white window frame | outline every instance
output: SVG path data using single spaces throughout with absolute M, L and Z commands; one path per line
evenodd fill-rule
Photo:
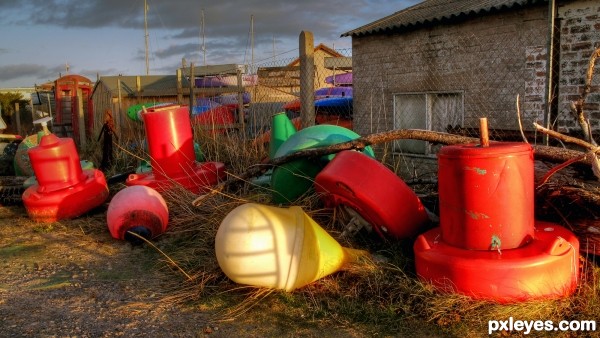
M 465 107 L 464 106 L 464 91 L 430 91 L 428 92 L 409 92 L 393 93 L 393 126 L 394 130 L 401 129 L 415 129 L 413 128 L 407 128 L 399 125 L 400 119 L 397 118 L 398 111 L 397 110 L 399 102 L 402 96 L 413 95 L 421 95 L 425 96 L 424 102 L 425 106 L 425 130 L 432 131 L 432 111 L 433 99 L 435 96 L 446 95 L 455 95 L 459 96 L 460 107 L 461 111 L 459 118 L 460 126 L 464 126 Z M 393 147 L 394 151 L 407 155 L 419 157 L 421 156 L 428 157 L 435 157 L 435 155 L 432 151 L 432 145 L 426 141 L 416 141 L 419 142 L 425 142 L 425 153 L 411 153 L 402 151 L 397 143 L 403 140 L 394 141 Z M 446 132 L 446 130 L 438 130 L 436 131 Z

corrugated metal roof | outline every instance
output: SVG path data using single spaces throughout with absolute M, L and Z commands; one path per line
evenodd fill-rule
M 128 95 L 137 96 L 137 82 L 139 77 L 140 87 L 140 96 L 172 96 L 177 95 L 177 75 L 147 75 L 145 76 L 104 76 L 99 79 L 98 83 L 102 83 L 107 89 L 115 93 L 118 91 L 118 81 L 121 80 L 121 87 L 122 95 Z M 182 77 L 182 87 L 189 87 L 189 83 L 185 77 Z
M 544 3 L 548 0 L 427 0 L 420 3 L 368 24 L 342 34 L 341 37 L 350 36 L 356 36 L 395 31 L 401 31 L 402 29 L 414 27 L 430 23 L 441 22 L 452 19 L 496 11 L 506 9 L 529 6 L 535 4 Z

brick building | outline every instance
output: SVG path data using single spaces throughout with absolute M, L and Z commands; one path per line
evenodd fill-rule
M 516 100 L 519 95 L 523 125 L 526 131 L 532 131 L 534 121 L 553 126 L 563 132 L 572 132 L 578 128 L 569 111 L 569 104 L 582 90 L 589 59 L 594 49 L 600 47 L 600 3 L 591 0 L 558 1 L 528 0 L 428 0 L 343 34 L 352 37 L 353 54 L 354 118 L 355 131 L 364 134 L 393 129 L 415 128 L 442 131 L 459 130 L 470 136 L 476 136 L 479 117 L 487 117 L 494 139 L 510 139 L 516 136 L 519 129 L 516 111 Z M 600 131 L 600 74 L 593 79 L 595 86 L 587 101 L 586 109 L 594 129 Z M 426 142 L 407 140 L 394 143 L 394 150 L 419 155 L 431 155 L 436 151 Z M 551 105 L 547 105 L 548 97 L 555 97 Z M 555 21 L 550 21 L 550 13 L 555 13 Z

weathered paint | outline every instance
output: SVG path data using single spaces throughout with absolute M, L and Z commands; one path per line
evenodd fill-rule
M 475 167 L 469 167 L 467 166 L 463 168 L 467 171 L 471 171 L 470 170 L 475 172 L 480 175 L 485 175 L 487 172 L 487 170 L 481 168 Z
M 485 219 L 489 219 L 490 218 L 488 215 L 481 213 L 475 211 L 465 210 L 465 213 L 470 217 L 475 220 Z

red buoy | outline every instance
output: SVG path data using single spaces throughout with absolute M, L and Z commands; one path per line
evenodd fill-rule
M 144 185 L 160 191 L 171 188 L 174 184 L 178 184 L 195 193 L 205 192 L 211 186 L 215 185 L 226 176 L 224 163 L 216 162 L 206 162 L 202 163 L 196 162 L 189 114 L 187 106 L 171 105 L 151 108 L 142 114 L 144 121 L 152 171 L 144 173 L 132 174 L 126 181 L 126 185 L 130 186 L 137 185 Z
M 59 138 L 53 134 L 42 136 L 40 144 L 36 147 L 29 149 L 28 154 L 37 182 L 24 191 L 22 198 L 30 218 L 39 222 L 52 222 L 62 219 L 74 218 L 102 204 L 108 197 L 108 187 L 103 173 L 96 169 L 82 170 L 80 160 L 74 142 L 71 138 Z
M 429 220 L 427 213 L 418 196 L 393 172 L 378 161 L 369 156 L 357 151 L 342 151 L 336 155 L 315 178 L 315 189 L 328 207 L 343 205 L 350 207 L 360 214 L 375 230 L 381 237 L 406 238 L 416 235 Z
M 497 143 L 484 147 L 473 144 L 445 146 L 438 153 L 438 174 L 441 234 L 445 243 L 465 249 L 483 250 L 496 249 L 512 249 L 524 245 L 533 239 L 534 229 L 534 171 L 532 146 L 526 143 Z
M 570 231 L 556 224 L 538 221 L 531 241 L 522 247 L 508 250 L 466 250 L 450 245 L 442 240 L 440 227 L 433 229 L 418 237 L 414 245 L 416 267 L 418 276 L 443 292 L 464 294 L 473 298 L 501 303 L 510 303 L 533 300 L 558 298 L 568 296 L 574 292 L 577 286 L 579 269 L 579 241 Z
M 165 232 L 167 228 L 169 215 L 168 208 L 164 199 L 156 190 L 146 186 L 131 186 L 121 190 L 112 198 L 107 211 L 107 224 L 112 237 L 118 239 L 127 240 L 133 243 L 141 243 L 141 239 L 131 233 L 131 232 L 146 239 L 151 239 Z
M 481 146 L 473 144 L 443 147 L 438 156 L 440 215 L 440 226 L 419 236 L 414 245 L 416 271 L 419 277 L 445 292 L 456 292 L 476 298 L 505 303 L 539 299 L 557 298 L 572 294 L 577 285 L 579 269 L 579 241 L 569 230 L 552 223 L 534 221 L 533 171 L 533 151 L 528 143 L 489 143 L 486 147 L 483 141 Z

